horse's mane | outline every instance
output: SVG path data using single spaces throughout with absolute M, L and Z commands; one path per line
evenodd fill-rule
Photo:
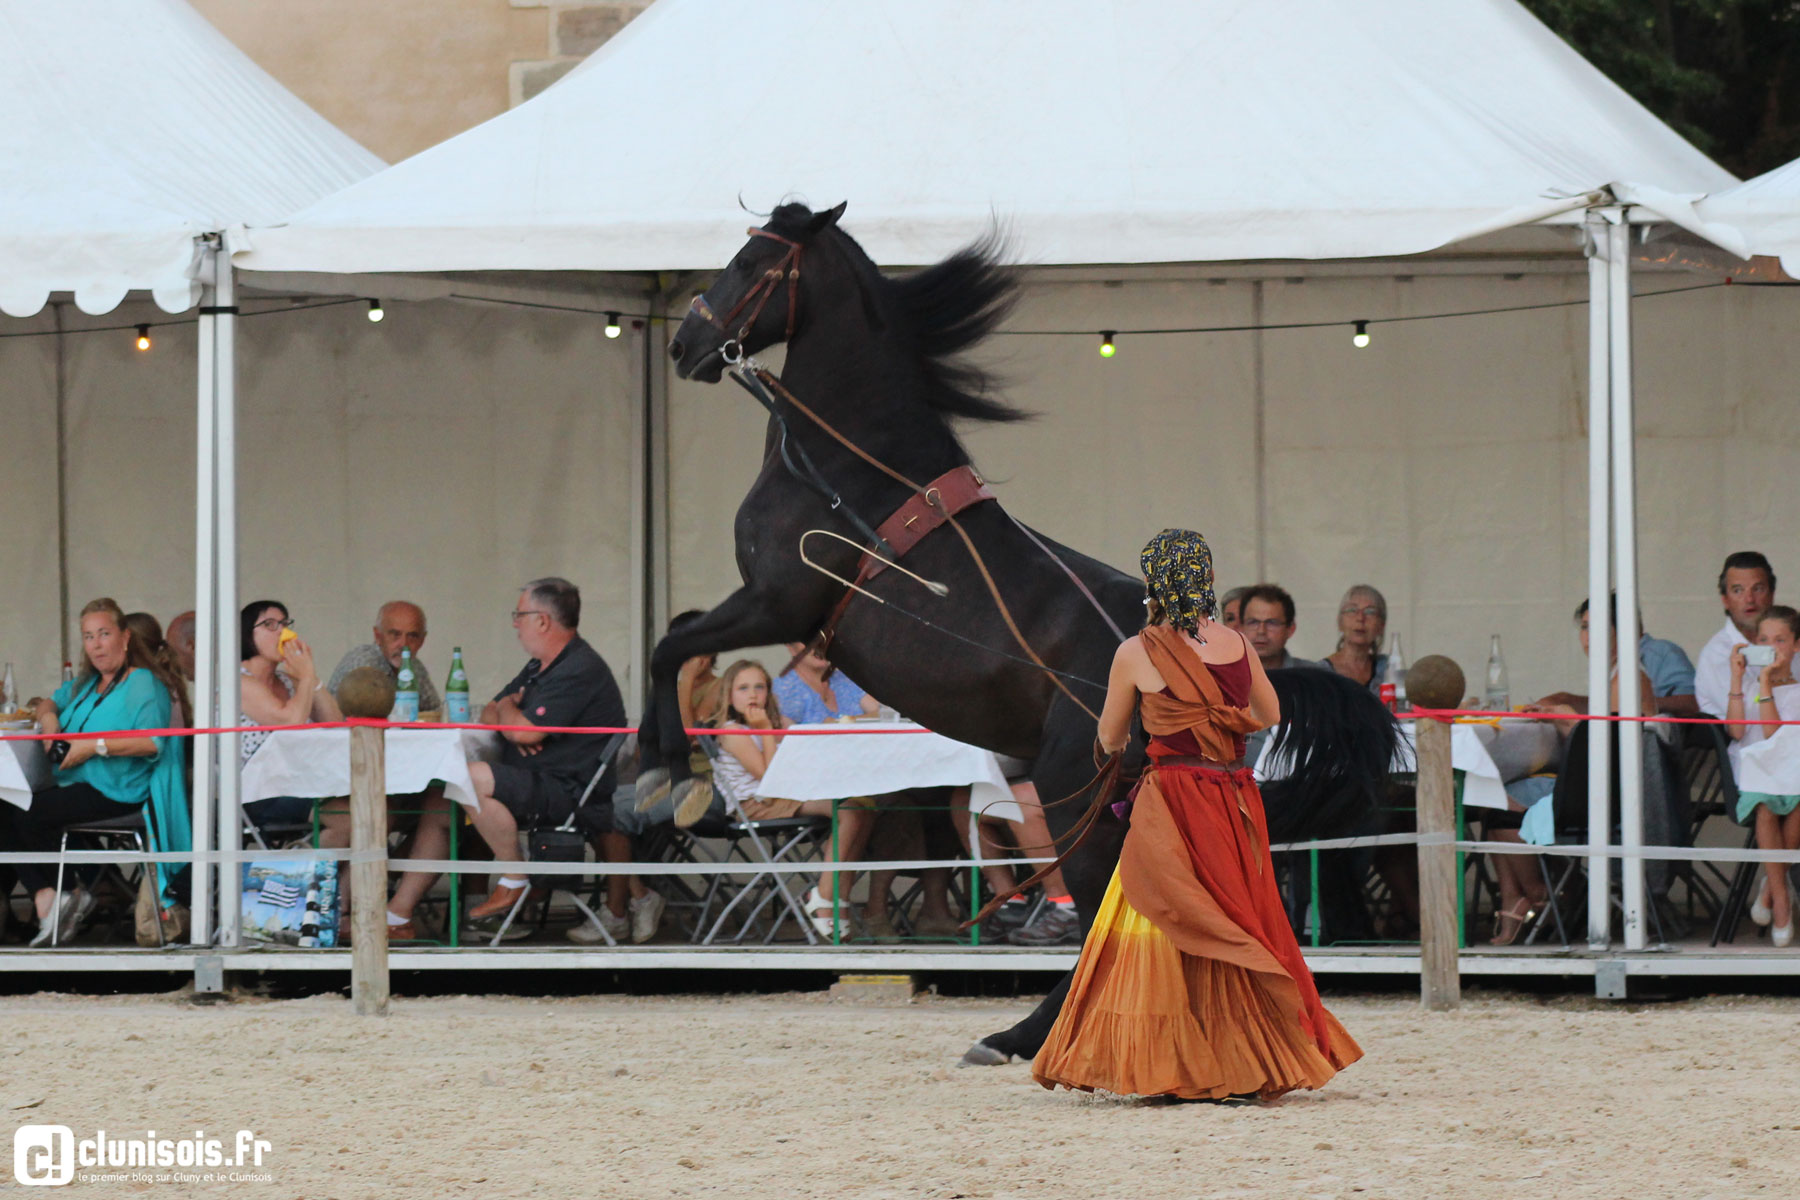
M 992 372 L 960 356 L 991 335 L 1011 312 L 1018 300 L 1018 280 L 1008 261 L 1006 240 L 997 228 L 936 264 L 904 276 L 885 277 L 853 238 L 834 225 L 828 232 L 835 234 L 890 334 L 910 341 L 925 379 L 925 399 L 932 409 L 946 416 L 996 422 L 1027 420 L 1033 415 L 998 398 L 1001 382 Z M 790 227 L 792 236 L 803 236 L 813 212 L 802 204 L 784 204 L 775 210 L 771 224 Z

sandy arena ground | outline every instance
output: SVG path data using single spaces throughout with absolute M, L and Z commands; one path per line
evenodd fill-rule
M 254 1130 L 271 1141 L 268 1183 L 82 1183 L 58 1194 L 164 1196 L 222 1192 L 270 1197 L 1056 1197 L 1606 1198 L 1792 1196 L 1800 1175 L 1800 1000 L 1748 999 L 1623 1006 L 1578 999 L 1478 998 L 1451 1016 L 1425 1016 L 1410 1000 L 1338 998 L 1332 1005 L 1369 1054 L 1324 1091 L 1262 1106 L 1166 1105 L 1048 1093 L 1031 1084 L 1025 1067 L 956 1069 L 968 1042 L 1026 1012 L 1027 1001 L 933 999 L 876 1005 L 807 994 L 737 998 L 400 998 L 387 1020 L 357 1020 L 336 996 L 197 1007 L 180 998 L 35 996 L 0 999 L 0 1099 L 13 1123 L 67 1124 L 76 1134 Z

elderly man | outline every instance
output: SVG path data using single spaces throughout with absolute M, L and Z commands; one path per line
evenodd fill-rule
M 1323 663 L 1299 658 L 1289 653 L 1286 648 L 1297 627 L 1294 599 L 1282 587 L 1272 584 L 1259 584 L 1245 591 L 1242 598 L 1239 628 L 1257 654 L 1266 670 L 1300 667 L 1323 668 Z
M 1724 625 L 1702 649 L 1695 670 L 1694 696 L 1701 711 L 1722 718 L 1726 715 L 1730 689 L 1730 659 L 1733 648 L 1740 643 L 1755 644 L 1759 620 L 1775 602 L 1776 578 L 1768 559 L 1757 551 L 1740 551 L 1727 556 L 1718 579 L 1718 587 L 1726 617 Z
M 398 675 L 403 650 L 410 650 L 419 687 L 420 713 L 441 712 L 443 701 L 428 671 L 419 657 L 427 635 L 426 618 L 421 606 L 402 600 L 392 600 L 383 604 L 378 611 L 373 630 L 373 642 L 352 647 L 342 658 L 328 680 L 327 688 L 335 696 L 340 685 L 350 671 L 365 667 L 379 667 L 393 677 Z
M 178 668 L 185 679 L 191 683 L 195 676 L 195 656 L 196 638 L 195 613 L 189 609 L 171 619 L 166 628 L 165 638 L 177 662 Z
M 549 576 L 526 584 L 511 615 L 516 635 L 530 660 L 484 709 L 480 723 L 517 727 L 505 730 L 498 762 L 469 764 L 480 805 L 472 820 L 500 864 L 520 864 L 519 830 L 560 824 L 568 818 L 599 767 L 607 736 L 540 731 L 531 727 L 623 727 L 626 716 L 619 688 L 605 660 L 579 635 L 580 593 L 565 579 Z M 660 895 L 647 889 L 637 877 L 611 876 L 605 924 L 614 937 L 643 942 L 654 936 L 665 904 Z M 525 872 L 517 868 L 500 876 L 486 900 L 468 913 L 474 923 L 501 922 L 530 885 Z M 630 862 L 630 838 L 611 828 L 611 806 L 603 799 L 583 807 L 584 827 L 597 834 L 605 862 Z

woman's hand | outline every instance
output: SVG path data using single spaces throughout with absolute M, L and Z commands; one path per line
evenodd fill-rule
M 317 677 L 317 669 L 310 646 L 303 640 L 297 637 L 288 642 L 283 654 L 283 661 L 288 667 L 288 673 L 297 683 L 315 681 Z
M 62 762 L 56 766 L 59 771 L 69 771 L 96 755 L 96 739 L 78 739 L 69 742 L 69 749 Z
M 758 705 L 751 705 L 746 708 L 744 715 L 745 722 L 748 726 L 755 729 L 764 730 L 772 728 L 772 724 L 765 708 Z
M 60 732 L 60 722 L 59 713 L 54 703 L 50 699 L 39 698 L 33 703 L 32 707 L 41 732 L 48 733 Z
M 1748 643 L 1739 643 L 1734 646 L 1730 657 L 1731 685 L 1733 690 L 1741 690 L 1741 682 L 1747 669 L 1747 662 L 1742 652 L 1746 647 Z

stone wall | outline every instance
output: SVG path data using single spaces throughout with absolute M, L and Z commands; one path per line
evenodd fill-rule
M 272 76 L 348 134 L 390 163 L 405 158 L 474 126 L 541 92 L 626 25 L 648 2 L 581 3 L 552 0 L 360 0 L 192 0 L 201 13 Z

